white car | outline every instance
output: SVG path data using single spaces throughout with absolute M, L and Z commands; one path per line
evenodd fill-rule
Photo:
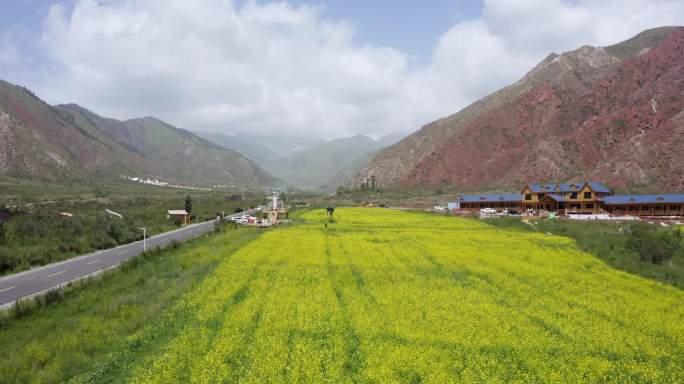
M 483 215 L 494 215 L 497 213 L 496 209 L 492 208 L 484 208 L 480 209 L 480 214 Z

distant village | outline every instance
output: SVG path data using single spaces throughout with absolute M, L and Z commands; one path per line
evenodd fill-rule
M 120 177 L 126 180 L 133 182 L 150 185 L 164 187 L 172 188 L 189 190 L 208 191 L 212 191 L 213 189 L 209 187 L 203 187 L 191 186 L 183 185 L 171 184 L 167 182 L 156 179 L 152 179 L 140 177 L 130 176 L 121 175 Z
M 209 186 L 190 186 L 186 185 L 172 184 L 166 181 L 135 176 L 120 175 L 120 178 L 131 182 L 155 186 L 187 190 L 206 191 L 213 191 L 219 189 L 236 189 L 244 191 L 249 190 L 245 186 L 233 184 L 223 185 L 218 184 Z M 284 192 L 288 189 L 287 185 L 279 184 L 280 185 L 271 186 L 265 189 L 266 192 L 271 193 L 280 193 Z

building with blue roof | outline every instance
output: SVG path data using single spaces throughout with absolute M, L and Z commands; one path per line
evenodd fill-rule
M 501 211 L 505 209 L 521 210 L 522 195 L 518 194 L 493 194 L 471 195 L 464 195 L 459 198 L 457 202 L 461 210 L 470 211 L 478 211 L 483 208 L 493 208 Z
M 522 210 L 534 212 L 545 211 L 559 212 L 571 214 L 593 214 L 600 213 L 602 209 L 602 202 L 605 197 L 611 195 L 612 191 L 603 184 L 595 182 L 575 182 L 573 183 L 541 184 L 529 184 L 524 187 L 521 193 L 523 197 L 522 206 Z
M 527 184 L 520 193 L 492 194 L 474 194 L 461 196 L 452 206 L 457 206 L 458 210 L 476 212 L 484 208 L 493 208 L 499 211 L 506 209 L 512 209 L 524 212 L 537 213 L 545 211 L 563 214 L 591 214 L 608 213 L 616 215 L 651 216 L 679 216 L 684 215 L 684 194 L 638 195 L 613 195 L 611 190 L 603 184 L 595 182 L 572 182 L 552 184 Z
M 618 195 L 605 197 L 604 205 L 607 212 L 613 215 L 648 216 L 680 216 L 684 214 L 684 194 L 661 194 L 659 195 L 652 194 L 648 195 Z

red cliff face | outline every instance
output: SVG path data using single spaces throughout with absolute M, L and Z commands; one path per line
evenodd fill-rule
M 638 50 L 639 54 L 629 58 L 618 58 L 613 47 L 637 49 L 626 42 L 606 49 L 586 47 L 545 61 L 522 80 L 534 85 L 527 91 L 500 103 L 497 107 L 479 114 L 397 178 L 387 182 L 404 185 L 433 185 L 447 183 L 469 188 L 516 187 L 529 181 L 556 181 L 574 179 L 590 179 L 607 183 L 614 187 L 638 186 L 661 191 L 684 191 L 684 28 L 670 29 L 656 45 Z M 371 162 L 366 172 L 372 175 L 375 170 Z

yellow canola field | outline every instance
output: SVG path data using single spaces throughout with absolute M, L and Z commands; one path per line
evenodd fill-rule
M 180 333 L 130 368 L 128 380 L 135 383 L 206 383 L 229 382 L 260 383 L 345 383 L 358 382 L 381 383 L 548 383 L 675 383 L 684 381 L 684 294 L 681 290 L 612 269 L 593 257 L 577 250 L 572 240 L 545 234 L 498 229 L 472 220 L 378 209 L 338 209 L 335 213 L 336 223 L 325 226 L 325 211 L 303 213 L 304 223 L 272 230 L 223 261 L 214 274 L 185 296 L 174 310 L 192 311 Z

